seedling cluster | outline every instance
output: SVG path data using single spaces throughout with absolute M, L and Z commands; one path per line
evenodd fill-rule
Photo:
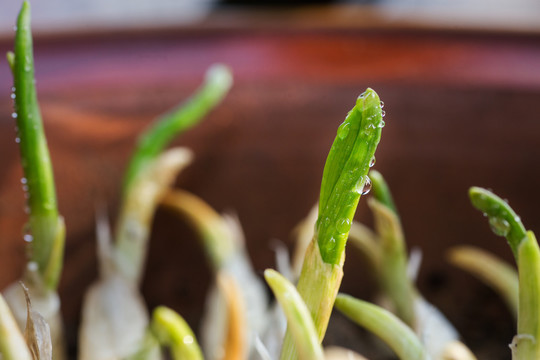
M 191 151 L 184 148 L 165 149 L 177 135 L 195 125 L 224 98 L 232 84 L 231 72 L 224 66 L 216 64 L 207 72 L 205 82 L 190 99 L 161 117 L 141 136 L 124 178 L 121 207 L 115 231 L 111 231 L 103 211 L 98 211 L 96 233 L 98 243 L 99 277 L 85 294 L 78 349 L 81 360 L 142 359 L 164 359 L 167 352 L 172 359 L 278 359 L 285 360 L 364 359 L 361 355 L 342 348 L 325 348 L 321 345 L 334 307 L 384 341 L 401 360 L 431 359 L 466 360 L 476 358 L 461 341 L 458 333 L 439 311 L 425 300 L 415 286 L 415 274 L 409 260 L 399 215 L 388 186 L 380 173 L 371 169 L 384 125 L 383 105 L 375 91 L 366 89 L 338 129 L 324 168 L 318 204 L 297 229 L 297 247 L 291 264 L 284 249 L 277 250 L 278 270 L 267 269 L 264 276 L 278 303 L 270 305 L 262 280 L 255 273 L 248 258 L 240 225 L 234 216 L 218 213 L 196 195 L 172 187 L 175 177 L 192 159 Z M 0 297 L 0 360 L 62 360 L 67 358 L 57 288 L 62 269 L 65 235 L 64 221 L 58 210 L 52 169 L 35 89 L 29 2 L 25 1 L 18 17 L 14 52 L 6 55 L 14 77 L 13 94 L 18 143 L 20 147 L 28 209 L 26 232 L 28 261 L 20 282 L 10 285 Z M 472 204 L 486 215 L 495 234 L 506 237 L 517 263 L 517 270 L 481 249 L 463 246 L 452 250 L 449 257 L 452 263 L 471 272 L 499 292 L 517 319 L 517 334 L 510 345 L 513 360 L 540 360 L 540 251 L 534 233 L 526 230 L 520 219 L 507 203 L 486 189 L 472 187 L 469 193 Z M 209 295 L 207 311 L 202 324 L 201 345 L 185 320 L 170 308 L 160 306 L 150 315 L 139 290 L 153 215 L 158 206 L 166 207 L 187 221 L 198 233 L 215 276 L 215 284 Z M 354 250 L 363 252 L 380 287 L 384 307 L 339 293 L 348 240 Z M 371 189 L 373 196 L 367 201 L 374 216 L 374 231 L 353 220 L 358 202 Z

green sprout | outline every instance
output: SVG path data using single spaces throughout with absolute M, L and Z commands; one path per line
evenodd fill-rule
M 355 105 L 339 128 L 335 139 L 328 156 L 323 173 L 319 204 L 319 214 L 313 239 L 307 250 L 297 287 L 313 318 L 319 341 L 324 337 L 335 298 L 342 280 L 345 245 L 356 208 L 361 195 L 369 190 L 370 183 L 367 175 L 379 141 L 384 124 L 380 99 L 374 90 L 368 88 L 357 100 Z M 287 330 L 281 355 L 282 360 L 298 358 L 290 330 Z
M 140 137 L 135 151 L 128 166 L 124 180 L 124 191 L 128 191 L 132 183 L 149 162 L 157 157 L 172 140 L 181 133 L 197 124 L 207 113 L 220 103 L 232 85 L 232 77 L 230 71 L 223 65 L 214 65 L 207 72 L 205 82 L 190 99 L 174 108 L 164 115 L 163 115 Z
M 373 170 L 369 173 L 373 183 L 374 197 L 369 203 L 374 215 L 376 229 L 380 239 L 381 266 L 379 268 L 380 281 L 384 291 L 392 302 L 397 315 L 406 323 L 414 329 L 416 325 L 416 319 L 414 307 L 414 303 L 417 296 L 411 280 L 407 275 L 407 268 L 408 262 L 405 242 L 401 224 L 388 187 L 382 176 L 379 172 Z
M 392 313 L 376 305 L 360 300 L 354 298 L 348 295 L 339 294 L 336 299 L 335 306 L 338 310 L 350 318 L 359 325 L 367 329 L 383 340 L 398 356 L 402 360 L 424 360 L 429 359 L 428 353 L 412 329 Z
M 202 360 L 203 358 L 201 350 L 193 332 L 185 320 L 176 312 L 164 306 L 160 306 L 154 310 L 151 328 L 153 333 L 161 345 L 170 348 L 174 360 Z
M 8 59 L 13 73 L 14 83 L 14 95 L 15 111 L 13 115 L 16 121 L 17 131 L 17 136 L 16 140 L 19 144 L 24 176 L 22 180 L 23 186 L 28 197 L 27 201 L 29 217 L 25 238 L 29 242 L 30 250 L 30 260 L 38 265 L 38 271 L 47 289 L 55 290 L 58 284 L 62 266 L 65 236 L 65 231 L 63 219 L 58 212 L 53 173 L 52 167 L 38 103 L 34 77 L 34 66 L 30 20 L 30 3 L 24 0 L 17 22 L 14 53 L 8 53 Z
M 232 76 L 228 68 L 222 65 L 215 65 L 207 71 L 204 83 L 189 100 L 178 106 L 165 115 L 161 117 L 141 135 L 137 146 L 127 169 L 124 181 L 124 194 L 116 232 L 116 241 L 115 245 L 118 259 L 118 266 L 125 276 L 138 284 L 142 276 L 146 255 L 146 250 L 152 216 L 160 201 L 172 183 L 178 171 L 189 162 L 191 157 L 183 154 L 184 160 L 177 157 L 172 162 L 165 177 L 161 166 L 156 167 L 157 162 L 164 148 L 179 134 L 195 125 L 212 109 L 219 104 L 232 85 Z
M 517 333 L 511 346 L 513 358 L 515 360 L 536 359 L 540 358 L 540 250 L 534 233 L 526 230 L 520 218 L 508 204 L 508 203 L 490 191 L 477 187 L 472 187 L 469 192 L 471 203 L 488 217 L 491 229 L 495 234 L 506 238 L 512 250 L 517 264 L 519 281 L 519 296 Z
M 264 274 L 266 280 L 281 306 L 286 316 L 298 350 L 299 359 L 306 360 L 323 360 L 324 356 L 314 324 L 308 309 L 293 284 L 280 274 L 273 270 L 267 269 Z

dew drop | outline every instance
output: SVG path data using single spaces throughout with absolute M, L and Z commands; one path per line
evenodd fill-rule
M 27 184 L 27 179 L 24 177 L 22 177 L 20 181 L 21 181 L 22 184 Z
M 384 108 L 384 104 L 385 105 L 383 101 L 380 101 L 380 105 L 381 109 Z
M 194 339 L 191 335 L 187 335 L 185 336 L 184 336 L 183 340 L 184 344 L 189 345 L 193 344 L 194 340 Z
M 37 263 L 33 261 L 29 262 L 28 261 L 27 268 L 30 272 L 37 272 L 39 268 Z
M 17 90 L 16 89 L 15 87 L 12 87 L 11 90 L 13 93 Z
M 16 137 L 15 140 L 16 143 L 20 143 L 20 138 L 18 137 Z
M 15 99 L 16 98 L 16 94 L 14 93 L 15 92 L 11 93 L 10 97 L 12 98 L 10 99 Z
M 32 242 L 33 240 L 33 236 L 30 234 L 25 234 L 23 237 L 24 241 L 28 243 Z
M 385 125 L 385 121 L 383 120 L 381 120 L 378 125 L 378 128 L 383 128 Z
M 358 194 L 365 195 L 369 193 L 371 189 L 372 185 L 371 180 L 368 175 L 367 177 L 366 175 L 365 180 L 362 176 L 357 182 L 355 190 Z
M 368 175 L 367 177 L 366 175 L 366 179 L 364 184 L 360 193 L 361 195 L 365 195 L 369 193 L 371 189 L 372 185 L 371 180 Z
M 329 250 L 333 250 L 334 249 L 336 245 L 336 241 L 334 237 L 331 237 L 328 242 L 326 247 L 328 251 Z
M 343 218 L 337 221 L 336 228 L 339 234 L 345 234 L 350 231 L 351 222 L 349 218 Z
M 14 117 L 14 119 L 18 117 L 18 114 L 15 112 L 14 111 L 11 115 L 13 119 Z
M 505 219 L 498 217 L 493 216 L 489 218 L 489 222 L 491 229 L 495 234 L 501 236 L 507 236 L 510 230 L 510 224 Z
M 350 131 L 350 123 L 348 122 L 343 122 L 339 127 L 337 131 L 337 135 L 341 140 L 345 139 L 348 135 Z
M 375 156 L 373 156 L 370 161 L 369 166 L 370 168 L 374 166 L 376 162 L 376 160 Z

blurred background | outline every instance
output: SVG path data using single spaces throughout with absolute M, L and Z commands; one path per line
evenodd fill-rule
M 243 225 L 254 266 L 259 272 L 275 265 L 272 244 L 276 239 L 293 249 L 292 229 L 317 201 L 322 169 L 335 132 L 358 95 L 368 87 L 374 88 L 385 103 L 386 121 L 375 167 L 387 178 L 400 212 L 409 247 L 419 247 L 424 255 L 418 284 L 424 295 L 448 316 L 480 359 L 510 359 L 507 345 L 515 332 L 512 318 L 496 295 L 467 274 L 452 268 L 445 260 L 445 251 L 456 244 L 470 244 L 483 247 L 512 262 L 511 253 L 504 240 L 492 234 L 486 221 L 468 202 L 467 189 L 474 185 L 490 188 L 511 203 L 529 229 L 540 231 L 539 203 L 540 153 L 538 138 L 540 134 L 540 3 L 531 0 L 310 2 L 281 2 L 157 0 L 150 1 L 54 0 L 32 2 L 37 85 L 55 173 L 60 210 L 67 220 L 66 266 L 60 288 L 69 335 L 75 337 L 83 291 L 96 277 L 94 210 L 97 201 L 105 200 L 114 223 L 123 171 L 138 134 L 152 119 L 192 94 L 210 65 L 219 61 L 232 67 L 236 83 L 226 100 L 198 127 L 179 137 L 175 144 L 193 148 L 196 160 L 179 178 L 176 186 L 190 190 L 221 211 L 235 211 Z M 197 329 L 205 293 L 212 279 L 203 253 L 188 226 L 163 209 L 156 215 L 143 291 L 150 308 L 163 303 L 179 311 Z M 18 278 L 23 268 L 24 248 L 21 230 L 26 220 L 20 181 L 22 175 L 11 116 L 11 77 L 6 60 L 0 60 L 0 289 Z M 348 248 L 343 291 L 364 298 L 372 298 L 376 284 L 365 270 L 363 257 Z M 6 0 L 0 13 L 0 53 L 12 49 L 13 28 L 20 1 Z M 353 327 L 342 333 L 339 325 L 331 325 L 328 342 L 354 342 L 359 330 Z M 356 219 L 370 225 L 371 217 L 363 198 Z

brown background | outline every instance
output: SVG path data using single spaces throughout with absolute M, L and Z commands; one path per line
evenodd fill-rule
M 504 240 L 492 234 L 484 218 L 468 204 L 467 189 L 473 185 L 488 187 L 509 200 L 529 229 L 538 229 L 540 154 L 538 135 L 540 131 L 540 39 L 537 35 L 427 31 L 408 29 L 275 29 L 253 28 L 222 29 L 186 28 L 160 32 L 44 37 L 35 40 L 37 85 L 56 178 L 59 206 L 67 225 L 66 263 L 60 290 L 69 334 L 73 340 L 83 291 L 96 276 L 93 209 L 97 201 L 106 200 L 113 220 L 117 210 L 122 173 L 137 135 L 154 117 L 188 96 L 200 83 L 206 67 L 219 61 L 232 67 L 236 84 L 227 99 L 198 127 L 174 141 L 195 150 L 195 163 L 179 177 L 178 184 L 207 200 L 219 211 L 235 210 L 244 226 L 250 254 L 258 272 L 275 265 L 269 240 L 278 238 L 292 248 L 290 231 L 317 200 L 324 161 L 337 127 L 365 87 L 374 87 L 386 104 L 386 123 L 375 166 L 388 180 L 401 214 L 409 246 L 420 246 L 425 255 L 418 285 L 426 298 L 440 308 L 462 332 L 467 343 L 484 359 L 511 358 L 506 346 L 514 332 L 512 320 L 497 297 L 471 277 L 446 265 L 443 252 L 452 245 L 467 243 L 485 247 L 511 261 L 511 254 Z M 196 328 L 210 276 L 201 250 L 187 226 L 165 211 L 159 210 L 153 229 L 147 275 L 142 289 L 150 307 L 165 303 L 180 312 Z M 25 259 L 21 231 L 25 218 L 18 150 L 15 143 L 10 95 L 11 79 L 6 62 L 0 63 L 0 289 L 18 278 Z M 349 248 L 343 291 L 363 298 L 371 295 L 375 285 L 363 264 L 363 259 Z M 369 224 L 370 216 L 363 200 L 356 218 Z M 11 48 L 11 41 L 0 42 L 0 54 Z

